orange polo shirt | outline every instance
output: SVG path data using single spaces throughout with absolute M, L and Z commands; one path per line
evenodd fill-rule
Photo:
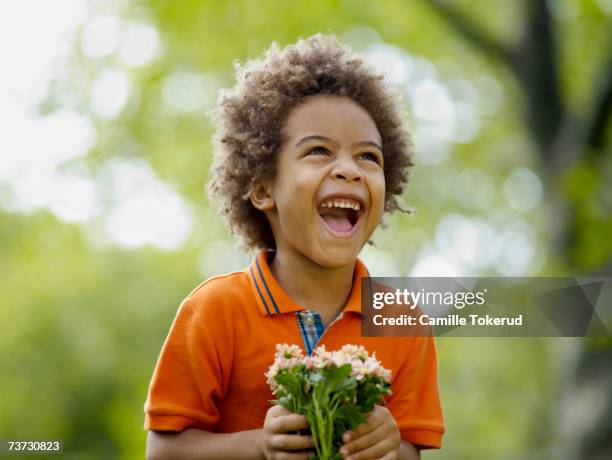
M 295 312 L 308 309 L 297 304 L 286 294 L 273 276 L 267 262 L 269 252 L 260 253 L 248 269 L 206 280 L 192 291 L 181 303 L 159 356 L 149 388 L 145 409 L 145 430 L 180 431 L 190 426 L 213 432 L 232 432 L 261 428 L 273 397 L 264 375 L 273 361 L 276 343 L 296 344 L 306 351 Z M 439 448 L 445 431 L 438 389 L 436 348 L 433 337 L 361 337 L 361 278 L 369 275 L 362 261 L 357 260 L 350 297 L 338 318 L 329 325 L 317 343 L 332 351 L 346 344 L 363 345 L 370 354 L 374 352 L 383 365 L 392 371 L 391 387 L 394 394 L 387 398 L 387 406 L 397 422 L 402 438 L 422 448 Z

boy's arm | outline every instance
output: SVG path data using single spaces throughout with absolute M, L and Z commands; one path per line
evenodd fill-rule
M 420 460 L 421 458 L 420 454 L 420 450 L 415 447 L 414 445 L 409 442 L 402 440 L 400 447 L 400 459 L 405 460 Z
M 281 406 L 275 405 L 268 410 L 263 428 L 259 429 L 229 433 L 214 433 L 194 428 L 188 428 L 179 433 L 175 432 L 149 431 L 147 441 L 147 460 L 163 460 L 167 459 L 176 460 L 221 460 L 230 459 L 251 460 L 287 458 L 294 460 L 307 460 L 314 444 L 311 436 L 293 434 L 297 430 L 308 428 L 308 423 L 305 416 L 293 414 Z
M 147 437 L 146 460 L 163 460 L 167 459 L 180 460 L 194 460 L 213 459 L 217 460 L 230 459 L 259 460 L 264 458 L 261 445 L 261 429 L 231 433 L 213 433 L 194 428 L 188 428 L 181 432 L 149 431 Z
M 387 408 L 376 404 L 373 411 L 366 415 L 366 421 L 353 430 L 346 431 L 342 437 L 344 444 L 339 451 L 345 460 L 369 460 L 373 459 L 392 460 L 420 460 L 420 452 L 412 443 L 402 440 L 400 434 L 397 423 Z

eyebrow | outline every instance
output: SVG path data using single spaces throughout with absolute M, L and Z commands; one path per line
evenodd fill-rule
M 311 135 L 303 138 L 295 144 L 296 148 L 309 141 L 313 140 L 317 140 L 329 143 L 338 146 L 338 143 L 329 138 L 325 136 L 315 135 Z M 361 146 L 371 146 L 376 148 L 382 152 L 381 146 L 375 142 L 371 141 L 360 141 L 353 144 L 352 147 Z

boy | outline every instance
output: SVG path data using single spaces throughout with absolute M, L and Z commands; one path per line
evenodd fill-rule
M 433 337 L 367 338 L 360 337 L 360 278 L 369 274 L 357 256 L 387 211 L 402 210 L 398 198 L 406 185 L 411 149 L 397 97 L 367 65 L 332 38 L 317 35 L 282 49 L 273 46 L 261 61 L 253 61 L 238 71 L 236 87 L 220 96 L 217 114 L 216 156 L 210 188 L 232 232 L 241 238 L 246 248 L 262 250 L 248 269 L 204 281 L 182 302 L 159 357 L 145 407 L 145 429 L 149 430 L 146 458 L 157 459 L 307 459 L 314 442 L 310 437 L 294 433 L 307 425 L 305 418 L 268 403 L 273 397 L 263 376 L 272 361 L 276 343 L 300 344 L 308 353 L 321 344 L 331 351 L 347 344 L 362 344 L 392 371 L 392 395 L 383 406 L 376 406 L 363 425 L 343 436 L 342 456 L 351 459 L 418 459 L 422 448 L 439 448 L 444 430 L 437 385 L 437 363 Z

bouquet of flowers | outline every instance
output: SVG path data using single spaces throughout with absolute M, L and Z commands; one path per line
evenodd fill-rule
M 391 394 L 390 384 L 391 372 L 383 367 L 374 354 L 370 356 L 363 346 L 345 345 L 339 350 L 327 351 L 324 346 L 317 347 L 312 356 L 305 356 L 298 345 L 277 344 L 274 362 L 265 375 L 273 393 L 277 399 L 271 402 L 278 404 L 295 413 L 305 415 L 309 423 L 315 446 L 317 460 L 334 460 L 343 458 L 339 452 L 342 442 L 341 438 L 344 432 L 355 428 L 366 420 L 363 414 L 372 411 L 375 404 L 379 403 L 384 396 Z

